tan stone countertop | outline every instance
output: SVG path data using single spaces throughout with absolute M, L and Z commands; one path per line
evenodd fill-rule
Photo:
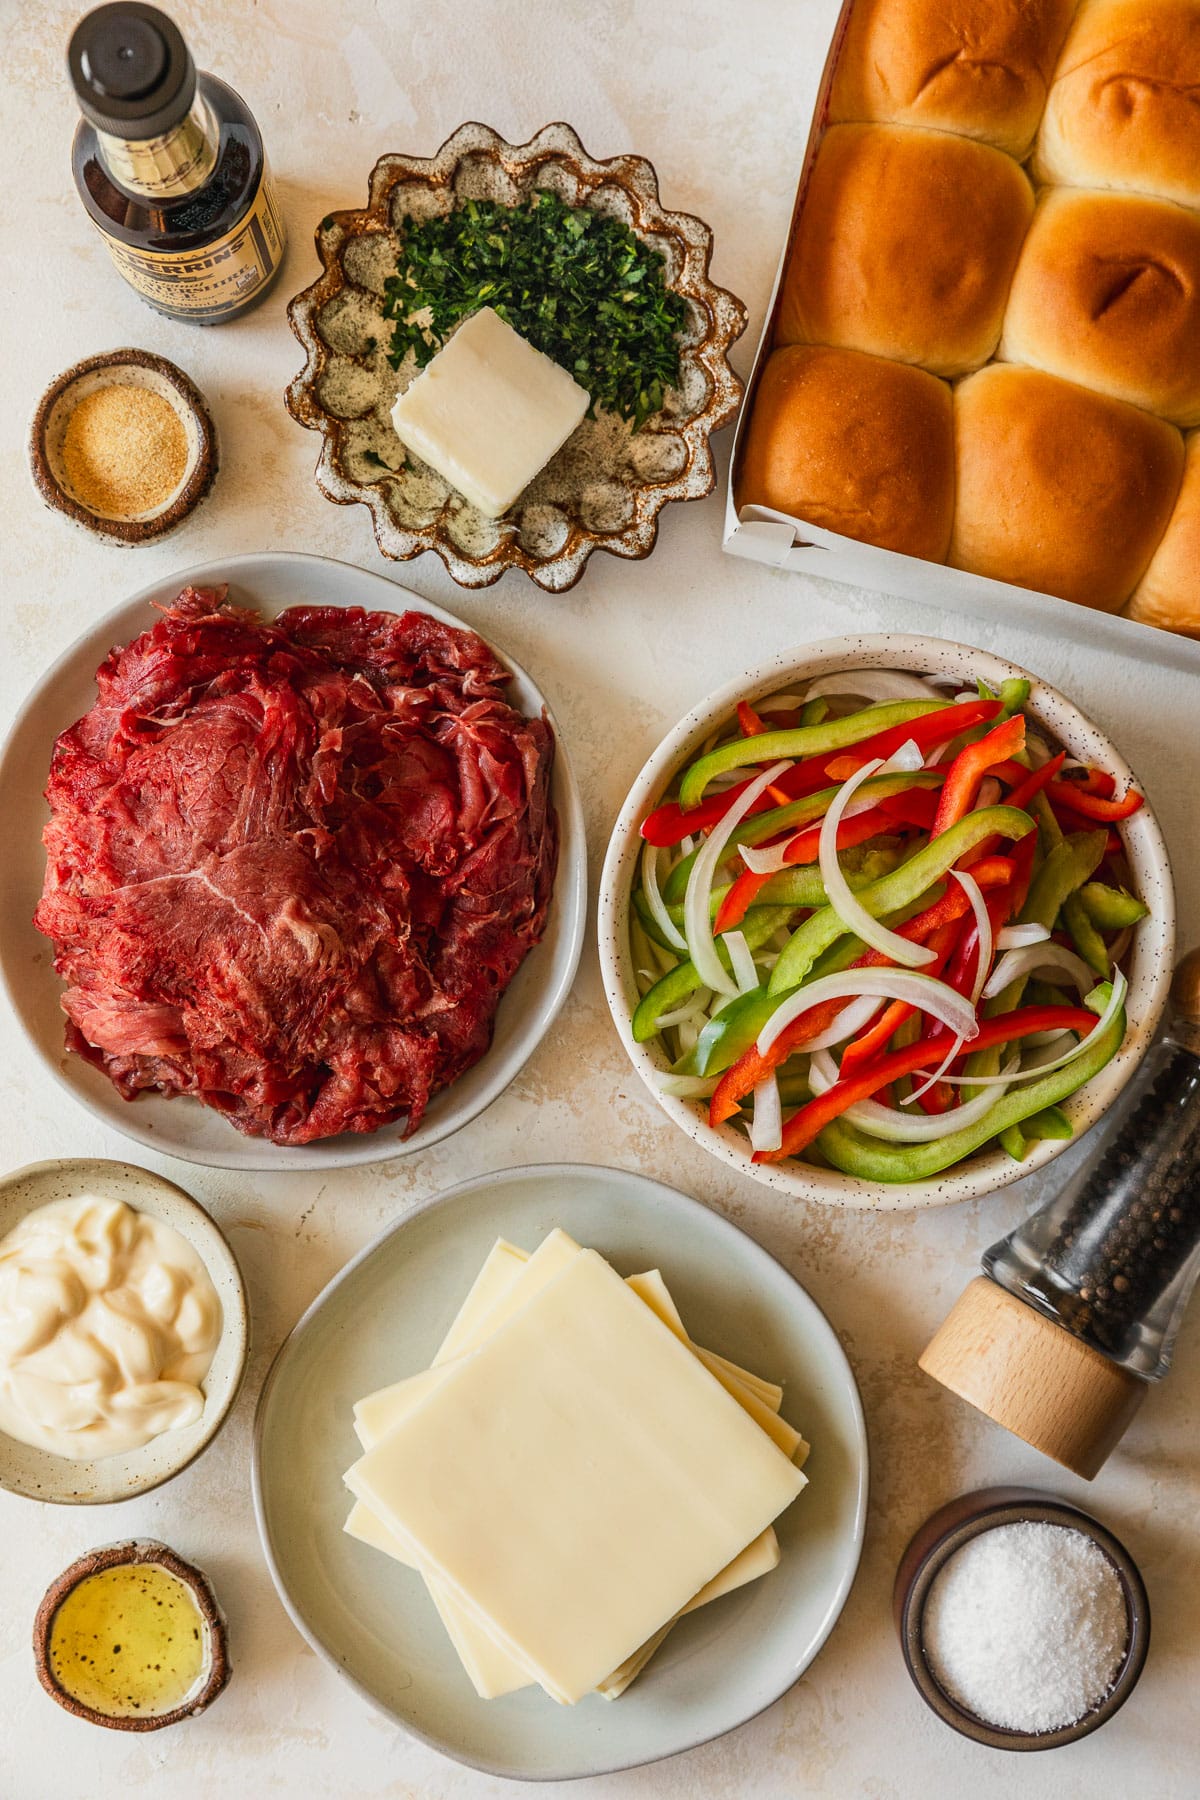
M 861 1382 L 873 1452 L 873 1501 L 862 1571 L 838 1628 L 800 1684 L 755 1722 L 697 1752 L 639 1771 L 545 1791 L 604 1800 L 755 1800 L 804 1795 L 873 1800 L 1087 1800 L 1099 1792 L 1176 1800 L 1199 1793 L 1200 1307 L 1182 1336 L 1175 1365 L 1095 1484 L 1073 1480 L 925 1380 L 914 1359 L 988 1244 L 1011 1226 L 1042 1190 L 1036 1177 L 977 1204 L 923 1214 L 840 1216 L 772 1196 L 694 1148 L 641 1091 L 610 1024 L 590 939 L 573 997 L 523 1074 L 486 1114 L 428 1154 L 330 1176 L 236 1176 L 142 1153 L 65 1098 L 0 1009 L 0 1168 L 58 1154 L 126 1156 L 159 1168 L 207 1204 L 229 1233 L 247 1274 L 254 1314 L 253 1364 L 235 1415 L 209 1454 L 162 1490 L 115 1508 L 56 1510 L 0 1494 L 0 1793 L 9 1800 L 126 1800 L 127 1795 L 480 1800 L 516 1789 L 448 1762 L 378 1716 L 309 1651 L 278 1603 L 258 1547 L 247 1474 L 254 1401 L 274 1349 L 319 1288 L 386 1222 L 453 1182 L 491 1167 L 559 1159 L 615 1163 L 665 1179 L 734 1217 L 801 1278 L 838 1328 Z M 175 0 L 170 7 L 197 58 L 247 98 L 267 140 L 292 239 L 286 267 L 269 300 L 244 320 L 206 331 L 161 319 L 118 280 L 73 191 L 68 153 L 76 114 L 64 62 L 76 5 L 5 0 L 3 356 L 0 360 L 4 574 L 0 718 L 6 723 L 32 683 L 79 632 L 149 579 L 229 552 L 305 549 L 380 569 L 455 612 L 526 665 L 554 705 L 582 782 L 595 884 L 608 831 L 630 781 L 666 729 L 699 697 L 782 645 L 850 631 L 921 630 L 1001 651 L 1060 685 L 1113 736 L 1145 781 L 1175 856 L 1182 944 L 1200 939 L 1200 729 L 1196 677 L 1090 648 L 1083 613 L 1072 642 L 762 568 L 721 555 L 722 498 L 666 511 L 654 556 L 639 564 L 596 556 L 576 591 L 555 600 L 514 574 L 483 593 L 457 590 L 434 559 L 387 566 L 376 550 L 365 510 L 327 504 L 311 480 L 319 442 L 286 415 L 281 393 L 302 359 L 283 317 L 286 299 L 317 274 L 311 230 L 330 208 L 363 203 L 371 164 L 386 149 L 430 154 L 463 119 L 483 119 L 519 142 L 548 120 L 569 119 L 594 156 L 638 151 L 656 163 L 666 204 L 701 214 L 716 230 L 713 276 L 748 302 L 752 323 L 736 359 L 747 370 L 773 277 L 833 16 L 835 0 L 611 0 L 426 0 Z M 1142 1565 L 1155 1614 L 1151 1656 L 1137 1696 L 1105 1731 L 1073 1748 L 1020 1760 L 961 1741 L 928 1714 L 905 1675 L 890 1618 L 891 1576 L 909 1534 L 934 1506 L 962 1490 L 996 1480 L 1028 1482 L 1082 1501 L 1118 1532 Z M 28 1635 L 41 1592 L 86 1547 L 133 1535 L 161 1537 L 209 1572 L 229 1616 L 234 1673 L 228 1693 L 200 1720 L 141 1738 L 94 1730 L 61 1712 L 37 1689 Z M 222 442 L 222 470 L 211 498 L 175 536 L 135 552 L 105 547 L 42 508 L 26 471 L 26 427 L 42 388 L 79 357 L 131 343 L 178 361 L 209 398 Z

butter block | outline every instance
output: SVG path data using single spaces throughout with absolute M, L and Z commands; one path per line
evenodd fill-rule
M 489 306 L 467 319 L 396 401 L 391 415 L 395 432 L 408 449 L 438 472 L 474 506 L 489 517 L 501 517 L 579 425 L 590 403 L 590 396 L 565 370 L 527 342 Z
M 683 1344 L 594 1252 L 579 1252 L 477 1351 L 446 1367 L 444 1381 L 346 1474 L 350 1489 L 437 1572 L 466 1608 L 556 1696 L 574 1701 L 614 1672 L 764 1531 L 805 1485 L 804 1477 Z

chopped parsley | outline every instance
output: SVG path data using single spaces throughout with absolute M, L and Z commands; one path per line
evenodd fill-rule
M 665 388 L 679 383 L 680 369 L 678 335 L 686 319 L 686 302 L 666 286 L 664 258 L 616 218 L 585 208 L 572 208 L 551 192 L 539 191 L 515 207 L 471 199 L 446 216 L 405 223 L 397 272 L 385 282 L 384 316 L 395 321 L 388 360 L 397 368 L 410 350 L 423 368 L 464 318 L 488 305 L 525 339 L 566 369 L 592 397 L 591 414 L 602 408 L 632 422 L 635 430 L 663 406 Z

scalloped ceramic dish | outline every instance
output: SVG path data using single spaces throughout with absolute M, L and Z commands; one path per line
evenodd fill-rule
M 385 154 L 372 170 L 367 207 L 332 212 L 314 234 L 324 273 L 289 303 L 288 317 L 308 359 L 285 395 L 293 418 L 324 437 L 315 480 L 334 503 L 367 505 L 382 554 L 403 561 L 433 550 L 457 583 L 485 587 L 515 566 L 548 592 L 573 587 L 594 549 L 637 560 L 653 549 L 659 512 L 670 501 L 703 498 L 716 484 L 709 436 L 734 417 L 743 389 L 727 358 L 748 320 L 743 303 L 708 279 L 713 233 L 699 218 L 662 208 L 654 166 L 636 155 L 595 161 L 568 124 L 550 123 L 524 145 L 513 146 L 484 124 L 461 126 L 431 159 Z M 514 204 L 538 187 L 551 189 L 567 202 L 613 213 L 663 254 L 669 286 L 687 300 L 688 320 L 681 341 L 682 378 L 662 409 L 637 433 L 611 413 L 583 423 L 502 520 L 487 519 L 422 462 L 406 460 L 389 418 L 397 394 L 416 374 L 410 359 L 396 372 L 386 358 L 392 327 L 382 314 L 383 283 L 396 266 L 399 227 L 405 218 L 444 215 L 469 197 Z
M 635 1044 L 630 1021 L 639 996 L 628 930 L 631 889 L 641 849 L 640 823 L 712 732 L 732 716 L 738 699 L 752 701 L 834 671 L 871 668 L 953 675 L 970 683 L 981 678 L 994 687 L 1008 677 L 1028 677 L 1032 688 L 1026 708 L 1069 753 L 1114 775 L 1120 791 L 1138 779 L 1105 734 L 1061 693 L 1014 663 L 973 647 L 916 635 L 882 634 L 836 638 L 783 650 L 700 702 L 673 730 L 645 764 L 614 826 L 601 878 L 598 913 L 599 950 L 606 997 L 622 1043 L 639 1076 L 665 1112 L 699 1144 L 753 1180 L 791 1197 L 837 1206 L 885 1210 L 938 1205 L 980 1197 L 1044 1167 L 1071 1142 L 1048 1139 L 1035 1143 L 1019 1165 L 999 1146 L 987 1148 L 927 1181 L 896 1184 L 869 1181 L 799 1160 L 756 1165 L 746 1135 L 731 1124 L 711 1128 L 705 1106 L 662 1093 L 655 1076 L 668 1065 L 658 1043 Z M 1149 803 L 1119 826 L 1136 891 L 1151 909 L 1134 936 L 1129 963 L 1128 1027 L 1123 1045 L 1109 1064 L 1063 1104 L 1078 1138 L 1112 1105 L 1147 1050 L 1166 1004 L 1174 958 L 1175 905 L 1170 863 L 1158 823 Z

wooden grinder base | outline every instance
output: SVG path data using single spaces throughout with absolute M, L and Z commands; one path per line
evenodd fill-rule
M 919 1360 L 920 1369 L 1017 1436 L 1087 1480 L 1094 1477 L 1127 1428 L 1146 1390 L 1144 1383 L 987 1278 L 977 1276 L 961 1295 Z

